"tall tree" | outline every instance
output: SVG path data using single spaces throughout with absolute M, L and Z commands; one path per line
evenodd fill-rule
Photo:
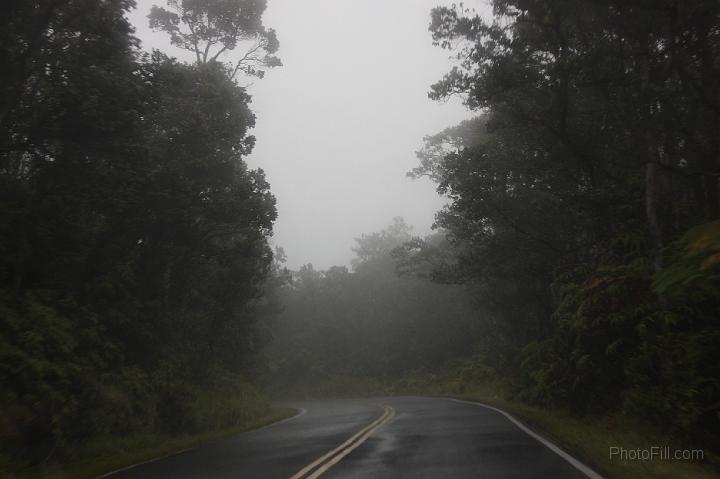
M 491 109 L 496 118 L 505 117 L 516 127 L 520 125 L 545 136 L 547 146 L 554 146 L 553 156 L 563 155 L 582 188 L 606 195 L 624 177 L 636 182 L 638 169 L 643 169 L 641 192 L 649 232 L 654 243 L 657 268 L 661 266 L 661 250 L 670 238 L 698 221 L 718 218 L 718 161 L 720 149 L 715 132 L 720 128 L 720 118 L 715 99 L 720 95 L 717 42 L 718 3 L 710 0 L 646 2 L 586 2 L 494 2 L 496 21 L 492 24 L 459 9 L 441 8 L 434 10 L 432 28 L 435 41 L 442 46 L 463 45 L 460 65 L 434 86 L 431 96 L 439 98 L 455 93 L 465 94 L 468 107 Z M 689 202 L 696 204 L 696 211 L 688 218 L 688 209 L 681 211 Z M 679 201 L 666 201 L 671 192 L 682 191 Z
M 226 56 L 241 45 L 246 47 L 244 53 L 230 57 L 229 76 L 234 79 L 239 72 L 262 78 L 265 72 L 264 68 L 270 68 L 282 65 L 276 54 L 279 44 L 275 30 L 263 27 L 261 18 L 266 8 L 266 0 L 167 0 L 168 10 L 154 5 L 148 17 L 152 28 L 169 34 L 173 45 L 194 52 L 198 64 L 216 61 Z

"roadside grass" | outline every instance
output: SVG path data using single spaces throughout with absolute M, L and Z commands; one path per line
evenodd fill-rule
M 610 417 L 594 417 L 580 418 L 561 411 L 536 407 L 504 398 L 500 388 L 492 383 L 481 385 L 474 385 L 461 394 L 451 394 L 457 398 L 480 402 L 504 410 L 523 422 L 541 435 L 559 446 L 603 476 L 616 479 L 707 479 L 720 477 L 720 470 L 717 457 L 710 456 L 709 452 L 705 450 L 705 460 L 701 462 L 670 460 L 611 460 L 609 453 L 611 446 L 623 447 L 628 450 L 656 446 L 670 446 L 671 450 L 688 448 L 672 438 L 639 425 L 630 418 L 618 416 Z
M 296 409 L 274 407 L 267 414 L 248 419 L 233 427 L 218 429 L 197 434 L 186 434 L 174 436 L 155 434 L 137 435 L 125 438 L 109 437 L 95 439 L 76 454 L 72 462 L 64 464 L 53 464 L 29 468 L 2 477 L 12 479 L 83 479 L 96 477 L 105 473 L 172 454 L 268 425 L 283 419 L 291 417 L 297 413 Z

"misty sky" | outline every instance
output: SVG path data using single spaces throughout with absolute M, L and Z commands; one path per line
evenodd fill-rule
M 407 179 L 406 172 L 418 165 L 415 153 L 422 145 L 422 137 L 455 124 L 470 115 L 459 102 L 438 103 L 427 99 L 427 90 L 450 68 L 449 53 L 433 46 L 428 26 L 431 7 L 452 2 L 435 0 L 270 0 L 263 21 L 266 26 L 277 30 L 283 67 L 270 70 L 263 80 L 240 78 L 240 85 L 249 85 L 257 118 L 255 151 L 247 160 L 251 167 L 264 169 L 279 204 L 273 244 L 285 249 L 288 267 L 294 269 L 311 262 L 317 270 L 350 263 L 355 237 L 385 228 L 395 215 L 404 217 L 418 235 L 429 234 L 434 214 L 444 204 L 430 181 Z M 164 5 L 164 0 L 138 0 L 138 9 L 130 16 L 145 49 L 155 48 L 192 62 L 192 54 L 171 47 L 165 34 L 149 31 L 146 16 L 152 4 Z M 482 7 L 482 1 L 464 3 Z

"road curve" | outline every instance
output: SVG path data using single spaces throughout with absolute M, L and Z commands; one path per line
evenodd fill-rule
M 359 399 L 311 401 L 291 404 L 302 411 L 298 416 L 263 428 L 104 476 L 113 479 L 290 479 L 296 479 L 439 478 L 443 479 L 486 478 L 529 478 L 578 479 L 598 476 L 570 458 L 565 458 L 521 428 L 501 412 L 475 404 L 444 398 L 422 397 L 392 397 Z

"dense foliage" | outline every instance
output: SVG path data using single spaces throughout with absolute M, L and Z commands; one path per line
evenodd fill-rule
M 248 382 L 254 354 L 266 336 L 254 326 L 253 311 L 273 258 L 267 242 L 277 212 L 262 171 L 249 170 L 242 158 L 250 152 L 255 139 L 247 134 L 255 120 L 247 93 L 230 79 L 230 72 L 221 63 L 181 64 L 158 53 L 141 56 L 125 14 L 134 2 L 126 0 L 17 1 L 2 3 L 0 62 L 0 277 L 0 443 L 11 460 L 31 463 L 65 457 L 93 436 L 148 431 L 185 431 L 227 425 L 252 412 L 232 406 L 234 396 L 245 394 L 249 403 L 261 407 L 260 395 Z M 215 410 L 199 405 L 217 391 Z
M 437 44 L 457 51 L 458 65 L 433 87 L 430 96 L 438 100 L 459 93 L 478 117 L 427 139 L 414 175 L 432 177 L 452 202 L 437 215 L 438 224 L 449 231 L 459 259 L 451 268 L 455 279 L 473 284 L 492 313 L 485 319 L 496 324 L 493 341 L 486 341 L 485 359 L 510 383 L 515 394 L 527 400 L 589 413 L 626 412 L 690 437 L 718 437 L 720 394 L 718 243 L 720 144 L 720 6 L 715 0 L 610 1 L 495 0 L 492 21 L 459 7 L 433 9 L 431 31 Z M 422 247 L 415 258 L 423 262 Z

